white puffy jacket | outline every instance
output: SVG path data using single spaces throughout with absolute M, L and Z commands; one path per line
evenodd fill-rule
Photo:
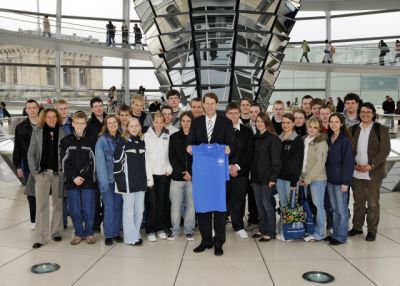
M 169 142 L 170 136 L 168 130 L 164 129 L 160 136 L 157 136 L 152 127 L 150 127 L 145 134 L 144 138 L 146 149 L 148 163 L 150 167 L 151 173 L 153 175 L 168 175 L 172 173 L 172 166 L 170 165 L 168 153 L 169 147 Z

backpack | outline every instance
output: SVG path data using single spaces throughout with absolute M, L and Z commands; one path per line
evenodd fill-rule
M 309 45 L 305 45 L 307 46 L 305 48 L 306 52 L 310 52 L 310 48 Z
M 380 123 L 374 122 L 373 124 L 373 128 L 375 133 L 377 137 L 379 142 L 380 142 Z M 351 134 L 353 137 L 358 127 L 357 123 L 356 125 L 351 126 Z

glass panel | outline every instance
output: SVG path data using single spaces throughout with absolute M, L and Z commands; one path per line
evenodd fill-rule
M 232 10 L 234 9 L 236 4 L 236 0 L 226 0 L 222 1 L 208 0 L 196 0 L 194 1 L 192 0 L 192 7 L 194 11 L 205 11 L 203 10 L 209 11 L 213 11 L 218 10 L 216 11 Z
M 168 16 L 158 17 L 156 20 L 162 34 L 163 33 L 168 33 L 182 31 L 191 31 L 191 25 L 189 15 L 181 15 L 179 16 Z
M 247 29 L 255 30 L 270 31 L 272 27 L 274 20 L 276 16 L 273 14 L 252 14 L 240 13 L 239 15 L 238 26 L 241 26 L 249 28 Z
M 241 0 L 240 3 L 240 10 L 258 11 L 274 13 L 276 10 L 279 3 L 279 1 L 275 0 L 270 1 L 266 0 Z
M 154 14 L 153 13 L 150 5 L 148 1 L 145 1 L 140 4 L 136 6 L 135 7 L 136 12 L 140 19 L 141 19 L 142 23 L 151 19 L 154 18 Z M 119 10 L 122 11 L 122 10 L 123 9 Z
M 158 0 L 151 0 L 151 2 L 156 12 L 157 16 L 162 15 L 175 14 L 185 12 L 189 12 L 188 3 L 188 1 L 180 0 L 173 1 L 173 0 L 166 1 Z
M 229 93 L 229 86 L 224 87 L 216 86 L 202 86 L 201 88 L 201 92 L 202 96 L 209 92 L 213 92 L 218 96 L 219 102 L 224 102 L 228 101 Z
M 179 34 L 175 34 L 161 35 L 161 40 L 163 43 L 165 50 L 168 51 L 175 49 L 177 47 L 187 44 L 192 38 L 191 33 L 188 32 L 188 33 Z
M 277 21 L 275 23 L 273 30 L 274 33 L 280 34 L 285 33 L 285 34 L 289 34 L 293 28 L 296 22 L 297 21 L 292 20 L 292 19 L 280 16 L 278 18 L 277 16 Z
M 238 32 L 237 35 L 236 45 L 241 48 L 248 49 L 256 49 L 265 50 L 269 43 L 272 35 L 268 33 L 250 32 Z
M 282 36 L 274 34 L 273 35 L 270 44 L 268 47 L 268 50 L 271 51 L 284 52 L 286 46 L 289 38 Z
M 222 69 L 209 69 L 205 70 L 205 69 L 200 70 L 200 78 L 201 76 L 200 83 L 203 84 L 228 84 L 230 80 L 230 72 L 228 69 L 224 69 L 220 68 Z
M 299 0 L 286 0 L 282 1 L 279 7 L 277 14 L 288 18 L 293 19 L 295 18 L 298 11 L 300 7 Z

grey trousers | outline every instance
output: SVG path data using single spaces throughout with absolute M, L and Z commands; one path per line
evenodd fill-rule
M 364 225 L 365 217 L 366 216 L 368 232 L 372 232 L 376 233 L 378 227 L 380 216 L 380 205 L 379 201 L 380 197 L 380 187 L 383 180 L 365 180 L 353 178 L 352 189 L 353 189 L 354 205 L 353 228 L 357 230 L 362 230 L 362 226 Z M 366 214 L 366 204 L 368 208 L 368 210 Z
M 59 192 L 59 176 L 54 174 L 52 171 L 45 171 L 35 176 L 36 181 L 35 188 L 37 190 L 36 195 L 36 215 L 35 238 L 35 242 L 43 244 L 46 243 L 49 238 L 50 233 L 52 237 L 60 235 L 63 228 L 63 199 Z M 49 233 L 50 213 L 50 204 L 49 200 L 50 194 L 50 189 L 52 194 L 52 206 L 51 227 Z

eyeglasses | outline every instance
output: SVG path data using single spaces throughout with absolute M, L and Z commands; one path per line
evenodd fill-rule
M 361 111 L 360 114 L 371 114 L 374 112 L 370 111 Z

